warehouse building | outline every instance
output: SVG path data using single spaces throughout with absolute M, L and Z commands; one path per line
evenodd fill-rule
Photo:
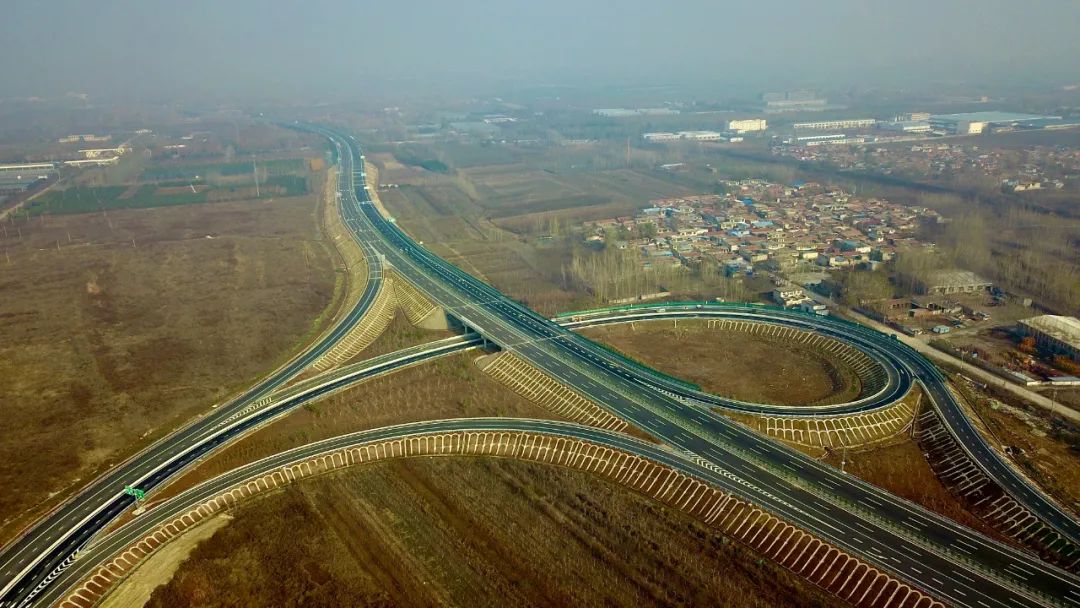
M 766 130 L 767 126 L 767 119 L 744 119 L 742 120 L 732 120 L 727 122 L 727 130 L 740 134 L 744 133 L 762 131 Z
M 855 129 L 869 128 L 876 125 L 877 120 L 869 118 L 863 119 L 852 119 L 817 121 L 796 123 L 792 126 L 797 130 L 832 130 Z
M 1080 363 L 1080 318 L 1055 315 L 1042 315 L 1018 321 L 1017 329 L 1021 335 L 1034 337 L 1038 347 L 1043 351 L 1066 356 Z
M 29 189 L 40 181 L 56 175 L 57 169 L 53 163 L 18 163 L 0 165 L 0 193 L 5 194 L 19 193 Z
M 990 129 L 1011 127 L 1016 128 L 1042 128 L 1061 121 L 1061 117 L 1035 115 L 993 111 L 974 112 L 931 116 L 929 120 L 932 129 L 950 134 L 977 134 Z
M 668 142 L 684 140 L 695 141 L 724 141 L 725 139 L 722 133 L 714 131 L 682 131 L 678 132 L 652 132 L 643 134 L 643 139 L 648 142 Z
M 953 269 L 934 272 L 925 280 L 919 282 L 920 291 L 925 294 L 934 295 L 969 293 L 975 293 L 989 290 L 992 286 L 991 282 L 969 271 Z

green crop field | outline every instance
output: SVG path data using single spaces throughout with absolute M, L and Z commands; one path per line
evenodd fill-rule
M 253 174 L 253 162 L 244 162 L 218 163 L 182 163 L 178 164 L 162 163 L 148 168 L 141 173 L 140 179 L 144 181 L 152 181 L 186 179 L 204 179 L 210 176 L 233 177 Z M 259 161 L 254 164 L 260 171 L 270 176 L 292 174 L 306 172 L 305 160 L 300 158 Z
M 24 209 L 29 215 L 34 216 L 45 213 L 57 215 L 83 213 L 104 210 L 170 206 L 207 202 L 208 191 L 159 193 L 155 185 L 141 185 L 131 194 L 128 187 L 120 186 L 86 187 L 76 187 L 50 192 L 27 205 Z
M 241 199 L 268 199 L 278 197 L 300 196 L 309 193 L 307 178 L 299 175 L 273 175 L 261 184 L 261 196 L 255 197 L 252 187 L 209 187 L 197 184 L 196 189 L 174 186 L 169 187 L 147 184 L 131 187 L 123 186 L 75 187 L 49 192 L 26 205 L 21 212 L 28 216 L 72 214 L 109 210 L 173 206 Z

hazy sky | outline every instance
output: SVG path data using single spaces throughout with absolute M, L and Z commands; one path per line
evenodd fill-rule
M 514 80 L 554 83 L 609 82 L 666 83 L 741 83 L 768 89 L 808 84 L 909 83 L 922 79 L 982 82 L 1013 79 L 1067 82 L 1080 80 L 1080 0 L 762 0 L 730 2 L 719 0 L 591 2 L 587 0 L 478 1 L 340 0 L 290 1 L 112 0 L 4 0 L 0 14 L 0 97 L 59 94 L 70 90 L 132 98 L 156 98 L 164 95 L 339 98 L 388 80 L 447 83 Z

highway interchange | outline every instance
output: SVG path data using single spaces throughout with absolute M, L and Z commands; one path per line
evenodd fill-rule
M 705 470 L 721 469 L 752 483 L 754 492 L 741 485 L 731 491 L 953 605 L 978 606 L 1034 606 L 1046 602 L 1080 606 L 1080 580 L 1025 553 L 1005 546 L 850 477 L 711 412 L 712 399 L 648 373 L 520 305 L 423 249 L 378 213 L 363 185 L 362 157 L 353 139 L 323 130 L 337 145 L 341 164 L 342 213 L 371 261 L 384 260 L 469 328 L 672 446 L 682 466 L 700 466 L 690 453 L 709 463 Z M 93 562 L 88 553 L 102 551 L 97 544 L 65 571 L 56 568 L 132 503 L 120 490 L 128 483 L 151 489 L 231 439 L 301 403 L 361 379 L 474 344 L 475 338 L 451 339 L 444 344 L 385 356 L 321 384 L 301 385 L 275 402 L 252 410 L 252 406 L 328 349 L 365 311 L 379 285 L 372 281 L 348 317 L 317 345 L 253 389 L 112 470 L 0 553 L 0 578 L 5 606 L 27 605 L 27 600 L 52 598 Z M 702 306 L 682 309 L 641 311 L 641 316 L 721 316 L 782 323 L 840 336 L 897 364 L 890 370 L 889 394 L 919 382 L 975 460 L 1013 495 L 1067 536 L 1076 540 L 1077 523 L 1018 475 L 975 433 L 932 364 L 889 337 L 868 329 L 771 309 Z M 475 425 L 522 425 L 533 429 L 548 428 L 538 421 L 451 421 L 462 429 Z M 615 441 L 606 433 L 574 425 L 561 425 L 558 433 L 590 433 L 599 441 Z M 644 455 L 653 447 L 631 441 L 621 446 Z M 158 516 L 156 508 L 135 522 L 148 524 Z M 400 433 L 423 432 L 420 427 L 393 427 Z M 51 587 L 39 586 L 52 575 Z

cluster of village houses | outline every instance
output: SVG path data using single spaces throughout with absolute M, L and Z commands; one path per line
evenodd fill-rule
M 885 147 L 856 145 L 812 146 L 779 146 L 772 149 L 775 154 L 792 157 L 802 161 L 825 162 L 843 170 L 870 171 L 885 174 L 912 175 L 945 178 L 968 174 L 981 176 L 1001 185 L 1002 189 L 1011 192 L 1034 190 L 1061 190 L 1072 180 L 1080 180 L 1080 151 L 1074 148 L 1039 146 L 1016 149 L 999 149 L 982 147 L 978 145 L 940 142 L 926 142 L 909 145 Z
M 604 240 L 616 248 L 640 250 L 642 264 L 646 269 L 666 265 L 694 267 L 705 262 L 719 263 L 728 275 L 747 274 L 764 269 L 784 274 L 822 267 L 831 269 L 858 267 L 872 268 L 893 258 L 899 248 L 919 245 L 914 236 L 921 221 L 940 221 L 934 210 L 895 204 L 876 198 L 862 198 L 815 183 L 779 184 L 753 179 L 722 182 L 726 194 L 707 194 L 653 200 L 634 216 L 612 218 L 586 223 L 587 240 Z

